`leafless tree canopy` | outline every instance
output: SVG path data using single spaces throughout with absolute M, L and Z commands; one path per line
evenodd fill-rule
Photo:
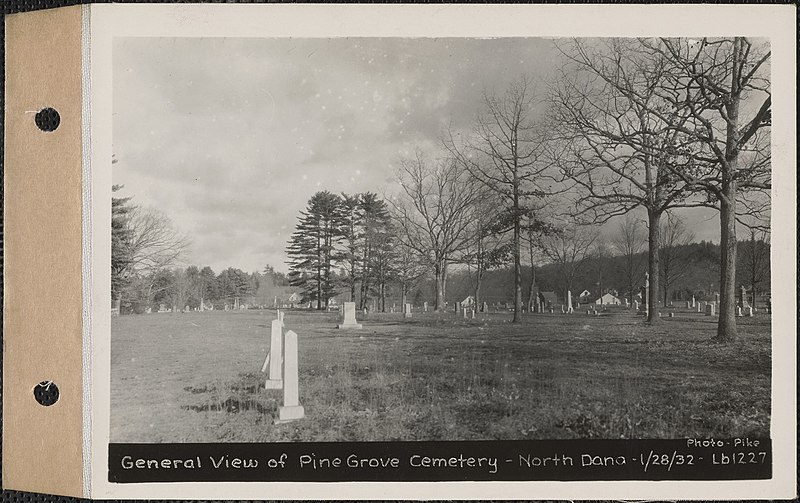
M 694 241 L 694 233 L 690 231 L 680 217 L 672 213 L 667 213 L 666 218 L 661 221 L 660 234 L 660 240 L 662 245 L 661 262 L 661 280 L 663 291 L 663 300 L 665 307 L 668 303 L 670 287 L 686 275 L 688 270 L 685 263 L 687 258 L 684 246 Z
M 137 206 L 131 210 L 128 225 L 131 237 L 129 246 L 127 250 L 130 260 L 129 275 L 146 275 L 173 265 L 179 260 L 189 247 L 189 240 L 174 228 L 169 218 L 163 213 L 153 209 Z
M 620 221 L 616 232 L 612 237 L 612 246 L 616 253 L 624 258 L 623 275 L 629 301 L 632 305 L 637 286 L 642 284 L 644 277 L 645 263 L 641 254 L 646 249 L 647 241 L 647 236 L 642 224 L 633 214 L 629 213 L 624 220 Z
M 512 249 L 514 268 L 514 322 L 520 321 L 521 311 L 521 246 L 523 222 L 544 205 L 545 197 L 556 191 L 552 169 L 554 164 L 552 155 L 548 155 L 550 144 L 547 140 L 545 122 L 537 119 L 535 90 L 530 78 L 522 77 L 514 83 L 501 95 L 484 92 L 483 100 L 484 105 L 471 136 L 457 139 L 451 130 L 444 142 L 445 146 L 463 168 L 467 171 L 481 184 L 498 195 L 502 211 L 501 221 L 507 221 L 506 231 L 512 231 Z
M 557 265 L 564 289 L 562 293 L 566 297 L 567 291 L 572 289 L 572 285 L 577 272 L 591 251 L 599 233 L 596 227 L 580 226 L 571 225 L 560 228 L 557 232 L 540 236 L 540 247 L 546 257 Z
M 470 238 L 469 228 L 471 224 L 470 209 L 477 195 L 474 179 L 451 158 L 439 159 L 431 163 L 420 151 L 416 151 L 413 158 L 402 160 L 398 170 L 398 181 L 401 188 L 400 198 L 389 200 L 396 216 L 396 224 L 407 245 L 417 253 L 423 262 L 434 270 L 437 292 L 435 310 L 443 309 L 448 265 L 455 260 L 456 256 L 467 244 Z

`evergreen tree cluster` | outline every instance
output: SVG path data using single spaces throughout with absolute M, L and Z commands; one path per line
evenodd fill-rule
M 371 192 L 352 195 L 344 194 L 339 195 L 326 191 L 319 191 L 311 197 L 305 210 L 300 213 L 296 227 L 287 246 L 290 285 L 299 288 L 304 303 L 309 302 L 317 309 L 326 309 L 331 299 L 340 293 L 347 292 L 350 301 L 358 302 L 361 309 L 367 307 L 370 300 L 377 297 L 380 301 L 385 298 L 386 285 L 395 275 L 392 261 L 394 242 L 391 219 L 386 203 Z

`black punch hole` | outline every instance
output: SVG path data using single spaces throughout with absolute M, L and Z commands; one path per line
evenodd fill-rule
M 39 404 L 43 406 L 50 406 L 57 402 L 59 395 L 58 387 L 51 381 L 43 381 L 36 385 L 33 391 L 34 397 Z
M 51 132 L 58 128 L 60 121 L 60 115 L 55 109 L 47 107 L 36 113 L 35 118 L 35 123 L 40 130 L 47 132 Z

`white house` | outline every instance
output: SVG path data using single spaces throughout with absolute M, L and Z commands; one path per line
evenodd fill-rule
M 474 297 L 472 296 L 468 296 L 463 300 L 461 301 L 460 306 L 463 308 L 470 308 L 474 306 L 475 302 Z
M 593 295 L 588 290 L 584 290 L 579 294 L 578 299 L 581 303 L 584 303 L 588 301 L 588 299 Z
M 606 293 L 595 301 L 595 304 L 599 305 L 603 304 L 614 305 L 620 305 L 621 303 L 620 299 L 610 293 Z
M 301 301 L 301 296 L 298 292 L 293 292 L 289 297 L 287 302 L 290 307 L 294 308 L 298 306 L 298 305 Z

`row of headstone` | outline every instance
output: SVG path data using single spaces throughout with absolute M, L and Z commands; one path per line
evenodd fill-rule
M 284 322 L 283 311 L 277 310 L 277 318 L 271 322 L 270 349 L 262 366 L 262 372 L 268 373 L 268 377 L 265 382 L 265 389 L 283 389 L 283 405 L 279 407 L 278 416 L 274 423 L 278 424 L 304 418 L 304 408 L 299 401 L 299 370 L 297 334 L 290 330 L 283 334 Z

